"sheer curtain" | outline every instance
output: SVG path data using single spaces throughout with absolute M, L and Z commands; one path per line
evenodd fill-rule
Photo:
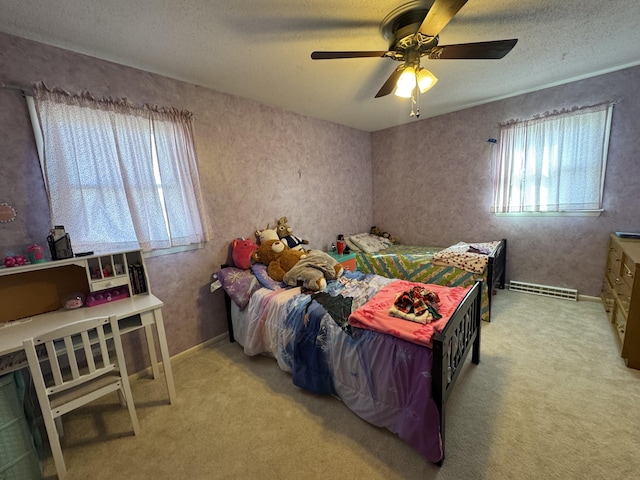
M 141 247 L 145 251 L 201 243 L 211 238 L 211 228 L 207 218 L 199 181 L 193 136 L 192 115 L 188 112 L 133 106 L 124 100 L 94 99 L 88 95 L 73 95 L 38 84 L 34 86 L 34 102 L 42 138 L 41 162 L 49 200 L 52 225 L 63 225 L 70 234 L 75 251 L 93 250 L 97 252 Z
M 602 199 L 612 108 L 613 104 L 605 104 L 520 122 L 511 122 L 501 126 L 499 144 L 496 154 L 496 166 L 493 211 L 501 213 L 528 212 L 548 212 L 593 211 L 602 209 Z

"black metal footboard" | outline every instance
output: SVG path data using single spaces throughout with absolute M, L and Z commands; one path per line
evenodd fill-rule
M 233 326 L 231 310 L 231 298 L 223 288 L 224 301 L 228 327 L 229 341 L 234 344 L 235 340 Z M 229 263 L 220 265 L 221 269 L 231 266 Z M 216 278 L 211 280 L 217 280 L 217 276 Z
M 438 464 L 441 465 L 445 457 L 445 408 L 447 400 L 459 375 L 460 371 L 470 351 L 472 351 L 472 362 L 477 365 L 480 360 L 480 349 L 481 293 L 482 281 L 477 281 L 458 307 L 442 332 L 433 337 L 433 363 L 432 374 L 433 380 L 432 393 L 440 414 L 440 427 L 443 456 Z
M 504 290 L 505 283 L 506 265 L 507 239 L 502 239 L 500 243 L 489 259 L 487 270 L 487 288 L 489 311 L 489 321 L 491 321 L 491 309 L 493 292 L 496 287 Z
M 500 244 L 490 258 L 491 270 L 491 274 L 488 279 L 490 290 L 496 288 L 504 289 L 505 285 L 506 264 L 507 244 L 507 239 L 502 239 Z

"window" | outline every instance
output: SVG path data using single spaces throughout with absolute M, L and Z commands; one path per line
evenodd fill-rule
M 493 213 L 594 213 L 602 210 L 602 199 L 611 119 L 613 104 L 605 104 L 524 121 L 511 122 L 501 125 L 495 161 Z
M 34 90 L 31 112 L 36 134 L 41 134 L 40 158 L 49 200 L 52 225 L 65 225 L 76 251 L 112 251 L 139 247 L 146 251 L 203 243 L 211 237 L 201 193 L 193 135 L 191 113 L 147 107 L 134 107 L 125 101 L 95 100 L 86 95 L 75 96 L 59 91 L 51 91 L 39 84 Z

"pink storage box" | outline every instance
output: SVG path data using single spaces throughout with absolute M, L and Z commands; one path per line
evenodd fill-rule
M 106 303 L 125 298 L 129 297 L 129 291 L 127 286 L 120 286 L 99 291 L 88 294 L 86 298 L 85 305 L 88 307 L 90 307 Z

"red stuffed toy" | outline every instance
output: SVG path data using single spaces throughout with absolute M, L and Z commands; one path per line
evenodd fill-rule
M 234 265 L 238 268 L 245 270 L 251 268 L 251 259 L 252 255 L 258 248 L 257 244 L 250 240 L 239 238 L 232 241 L 232 257 Z

